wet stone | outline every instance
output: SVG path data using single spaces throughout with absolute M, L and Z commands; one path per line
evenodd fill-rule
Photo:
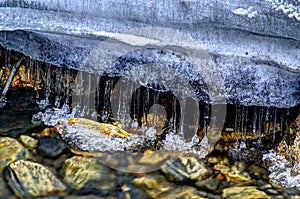
M 25 135 L 21 135 L 20 137 L 19 135 L 19 139 L 22 144 L 28 149 L 31 150 L 37 147 L 37 142 L 38 144 L 37 140 L 36 140 L 33 138 L 29 136 Z
M 106 199 L 106 197 L 102 197 L 94 195 L 88 195 L 80 196 L 72 195 L 68 195 L 70 196 L 65 196 L 64 199 Z
M 172 181 L 176 181 L 201 180 L 207 178 L 211 173 L 212 175 L 212 170 L 207 167 L 203 162 L 194 157 L 188 157 L 182 156 L 173 162 L 171 161 L 167 161 L 161 170 L 166 175 L 168 179 Z
M 103 196 L 108 195 L 111 191 L 116 189 L 117 183 L 115 176 L 112 170 L 104 165 L 99 161 L 95 158 L 91 157 L 86 157 L 74 156 L 71 158 L 66 160 L 63 165 L 61 171 L 65 181 L 71 188 L 75 190 L 80 194 L 92 193 L 96 195 Z
M 0 194 L 0 198 L 2 199 L 3 197 L 3 199 L 8 197 L 9 196 L 13 195 L 13 193 L 9 187 L 8 188 L 7 182 L 6 184 L 4 177 L 3 179 L 3 175 L 1 175 L 0 178 L 0 191 L 1 189 Z
M 269 195 L 277 195 L 280 193 L 275 189 L 266 189 L 265 192 Z
M 232 182 L 239 182 L 250 181 L 251 179 L 249 173 L 242 171 L 239 170 L 236 166 L 230 167 L 226 165 L 219 164 L 214 166 L 214 170 L 216 170 L 223 174 L 226 178 L 227 181 Z
M 218 179 L 205 179 L 203 180 L 197 181 L 195 184 L 196 187 L 202 190 L 208 191 L 215 194 L 220 194 L 222 193 L 222 189 L 229 186 L 230 185 L 226 182 L 217 180 Z
M 0 171 L 2 171 L 6 166 L 15 161 L 19 159 L 25 158 L 29 158 L 29 153 L 26 148 L 14 138 L 4 137 L 0 137 Z
M 166 193 L 159 195 L 159 198 L 174 199 L 188 198 L 191 199 L 202 199 L 209 198 L 214 199 L 218 199 L 221 197 L 215 196 L 212 194 L 207 193 L 200 191 L 199 192 L 196 188 L 188 186 L 179 186 L 174 189 Z
M 65 185 L 48 169 L 41 164 L 25 160 L 19 160 L 12 163 L 5 169 L 5 176 L 9 186 L 14 192 L 18 197 L 24 198 L 39 197 L 43 196 L 56 195 L 65 191 L 66 189 Z
M 268 174 L 267 170 L 262 167 L 259 166 L 255 164 L 253 164 L 248 167 L 248 171 L 252 178 L 257 179 L 268 179 Z
M 174 186 L 174 184 L 167 181 L 165 177 L 162 175 L 154 173 L 155 174 L 150 174 L 137 178 L 135 178 L 132 182 L 133 185 L 138 188 L 142 190 L 147 193 L 149 197 L 154 198 L 158 198 L 160 194 L 173 190 Z
M 223 192 L 222 197 L 228 199 L 235 199 L 239 198 L 248 199 L 258 198 L 263 199 L 270 199 L 271 197 L 269 196 L 264 192 L 257 189 L 253 186 L 248 186 L 246 187 L 232 187 L 224 189 Z
M 39 143 L 38 150 L 39 154 L 40 154 L 45 157 L 54 158 L 62 154 L 64 150 L 68 149 L 67 148 L 67 145 L 59 139 L 55 137 L 39 137 L 38 139 Z
M 150 198 L 148 194 L 147 196 L 147 193 L 130 184 L 122 184 L 121 187 L 121 191 L 118 191 L 118 193 L 113 195 L 116 195 L 117 198 L 134 199 L 132 198 L 141 199 L 146 199 Z

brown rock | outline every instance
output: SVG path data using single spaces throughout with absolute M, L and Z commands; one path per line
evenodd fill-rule
M 158 198 L 160 194 L 173 190 L 174 184 L 169 182 L 168 183 L 166 179 L 164 176 L 157 174 L 151 174 L 153 175 L 148 175 L 137 178 L 135 178 L 132 182 L 133 185 L 140 189 L 144 191 L 152 198 Z
M 239 198 L 246 199 L 251 199 L 256 198 L 263 199 L 267 199 L 272 198 L 269 196 L 264 192 L 257 189 L 253 186 L 248 186 L 246 187 L 232 187 L 224 189 L 223 190 L 222 197 L 226 199 L 235 199 Z
M 6 137 L 0 137 L 0 172 L 8 165 L 13 162 L 19 159 L 25 158 L 29 158 L 29 153 L 26 148 L 15 139 L 14 138 Z
M 101 191 L 99 192 L 108 193 L 116 188 L 116 179 L 114 178 L 114 174 L 111 169 L 103 165 L 95 158 L 91 157 L 87 157 L 73 156 L 73 157 L 65 161 L 62 167 L 62 173 L 64 177 L 64 181 L 72 188 L 76 190 L 80 191 L 80 193 L 85 193 L 91 190 L 91 189 Z
M 162 167 L 162 171 L 170 180 L 175 181 L 199 180 L 201 180 L 207 178 L 212 172 L 203 162 L 194 157 L 190 157 L 182 156 L 177 159 L 177 160 L 173 162 L 169 161 Z

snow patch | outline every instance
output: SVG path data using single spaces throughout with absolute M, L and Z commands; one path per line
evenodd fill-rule
M 240 7 L 238 8 L 237 8 L 231 11 L 234 13 L 234 14 L 246 16 L 251 19 L 252 18 L 256 16 L 257 16 L 258 13 L 257 10 L 256 11 L 253 7 L 245 8 Z

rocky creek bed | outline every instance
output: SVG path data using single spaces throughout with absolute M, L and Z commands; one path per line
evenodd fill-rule
M 145 173 L 131 173 L 123 172 L 110 168 L 97 158 L 84 153 L 78 153 L 71 149 L 58 135 L 52 126 L 35 126 L 31 122 L 32 113 L 36 112 L 32 105 L 31 96 L 27 90 L 27 96 L 16 92 L 7 96 L 22 96 L 24 104 L 16 103 L 10 103 L 0 114 L 2 119 L 7 125 L 2 124 L 0 130 L 0 168 L 1 172 L 0 185 L 0 198 L 112 198 L 299 198 L 299 174 L 294 173 L 294 188 L 288 189 L 275 184 L 270 180 L 270 176 L 283 174 L 291 167 L 291 163 L 279 154 L 280 150 L 265 151 L 245 149 L 236 150 L 225 143 L 216 144 L 214 151 L 204 159 L 191 155 L 178 154 L 178 158 L 174 161 L 166 161 L 158 170 Z M 299 132 L 299 122 L 289 130 Z M 147 164 L 155 164 L 157 156 L 151 156 L 151 160 Z M 283 182 L 288 175 L 281 175 L 278 180 Z M 118 158 L 113 160 L 118 164 Z M 262 158 L 263 152 L 267 155 Z M 277 163 L 282 163 L 281 167 Z

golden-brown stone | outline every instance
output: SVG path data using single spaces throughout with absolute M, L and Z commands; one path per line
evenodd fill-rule
M 218 164 L 214 166 L 214 170 L 221 171 L 219 172 L 225 176 L 227 181 L 234 182 L 239 182 L 250 181 L 251 179 L 250 175 L 246 172 L 241 172 L 238 168 L 234 166 L 230 168 L 229 166 L 220 164 Z
M 160 193 L 161 194 L 172 190 L 174 186 L 174 184 L 167 181 L 165 177 L 161 175 L 157 174 L 151 174 L 137 178 L 135 178 L 132 182 L 133 186 L 134 185 L 138 188 L 144 191 L 152 198 L 159 198 Z
M 26 160 L 19 160 L 14 162 L 9 165 L 5 171 L 6 173 L 6 179 L 10 187 L 18 197 L 25 198 L 39 197 L 41 196 L 56 195 L 66 190 L 65 186 L 51 171 L 42 165 L 38 163 L 33 162 Z
M 15 139 L 14 138 L 6 137 L 0 137 L 0 171 L 2 171 L 6 166 L 15 161 L 19 159 L 25 158 L 29 158 L 29 153 L 26 148 Z
M 116 187 L 116 181 L 113 174 L 112 170 L 107 167 L 95 158 L 91 157 L 87 157 L 73 156 L 73 157 L 65 161 L 62 167 L 62 172 L 64 177 L 64 181 L 71 187 L 76 190 L 87 189 L 90 187 L 102 191 L 110 191 Z
M 253 186 L 248 186 L 246 187 L 232 187 L 224 189 L 223 188 L 223 192 L 222 197 L 225 199 L 238 199 L 236 198 L 251 199 L 256 198 L 263 199 L 267 199 L 272 198 L 269 196 L 264 192 L 257 189 Z
M 106 123 L 102 123 L 96 122 L 95 121 L 83 118 L 69 118 L 68 121 L 69 124 L 72 125 L 80 126 L 91 129 L 99 130 L 100 132 L 110 136 L 120 137 L 122 138 L 126 138 L 130 137 L 130 134 L 124 130 L 118 127 L 111 124 Z

